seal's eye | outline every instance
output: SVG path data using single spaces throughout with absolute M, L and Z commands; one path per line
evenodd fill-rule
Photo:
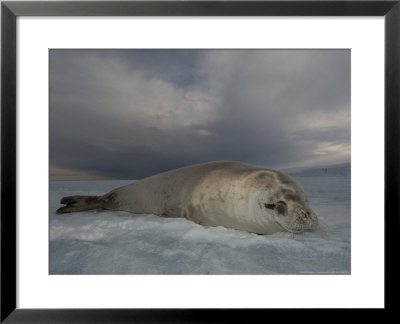
M 286 208 L 286 204 L 282 201 L 277 202 L 279 203 L 273 204 L 264 204 L 265 208 L 271 209 L 272 210 L 276 210 L 278 214 L 285 215 L 286 213 L 285 214 Z
M 276 204 L 264 204 L 265 207 L 269 209 L 275 210 L 277 206 Z

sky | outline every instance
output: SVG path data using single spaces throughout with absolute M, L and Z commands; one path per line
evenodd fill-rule
M 330 165 L 350 162 L 350 50 L 114 50 L 52 50 L 50 56 L 50 180 L 136 179 L 140 179 L 163 171 L 198 163 L 220 160 L 240 161 L 258 166 L 277 169 Z

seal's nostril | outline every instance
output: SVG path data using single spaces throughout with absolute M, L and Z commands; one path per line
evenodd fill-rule
M 303 218 L 308 219 L 310 218 L 310 214 L 307 212 L 303 210 L 300 211 L 300 212 L 303 217 Z

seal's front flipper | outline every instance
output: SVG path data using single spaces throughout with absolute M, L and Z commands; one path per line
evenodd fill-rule
M 60 203 L 67 205 L 57 209 L 56 213 L 59 214 L 75 212 L 103 208 L 104 200 L 102 196 L 69 196 L 61 199 Z

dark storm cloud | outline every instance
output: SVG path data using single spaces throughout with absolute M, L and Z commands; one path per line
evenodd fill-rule
M 50 57 L 50 160 L 52 170 L 65 169 L 106 177 L 132 179 L 144 177 L 162 171 L 191 164 L 215 160 L 236 160 L 263 166 L 276 167 L 315 165 L 348 161 L 350 154 L 350 52 L 343 50 L 167 50 L 52 50 Z

